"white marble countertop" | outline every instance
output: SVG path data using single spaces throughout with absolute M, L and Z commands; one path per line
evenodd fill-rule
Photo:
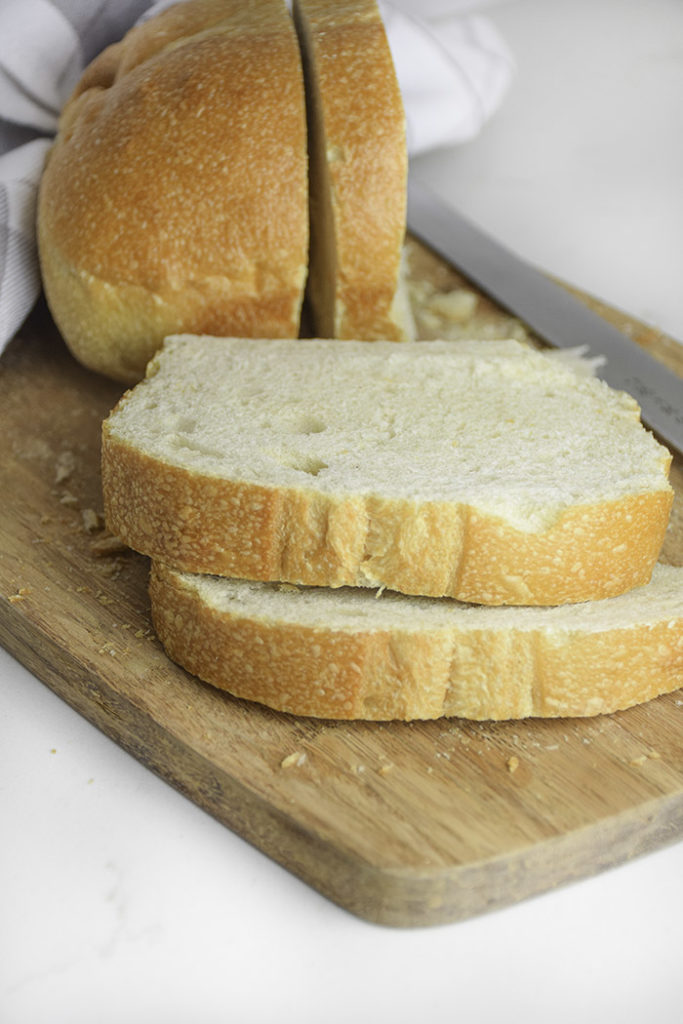
M 683 942 L 683 843 L 508 909 L 462 923 L 421 930 L 391 930 L 369 925 L 335 907 L 176 793 L 73 712 L 30 674 L 0 650 L 0 1020 L 5 1024 L 182 1024 L 373 1021 L 486 1024 L 511 1019 L 539 1022 L 609 1021 L 673 1023 L 681 1020 L 680 959 Z M 486 10 L 507 39 L 519 64 L 513 87 L 499 112 L 472 144 L 419 158 L 421 173 L 441 194 L 531 261 L 683 340 L 681 235 L 683 231 L 681 97 L 683 93 L 683 7 L 674 0 L 560 0 L 509 0 Z

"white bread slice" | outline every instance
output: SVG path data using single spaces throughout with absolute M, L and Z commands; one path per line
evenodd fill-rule
M 200 338 L 171 337 L 150 364 L 147 378 L 124 396 L 102 426 L 102 477 L 105 513 L 110 530 L 137 551 L 190 572 L 328 586 L 369 586 L 489 604 L 554 604 L 612 596 L 648 581 L 661 548 L 673 498 L 667 476 L 671 456 L 639 422 L 637 405 L 630 397 L 516 342 L 358 342 Z
M 402 99 L 384 26 L 375 0 L 294 0 L 292 8 L 301 46 L 306 92 L 309 139 L 311 238 L 307 292 L 314 334 L 327 338 L 404 340 L 415 333 L 401 273 L 401 253 L 405 234 L 407 159 L 405 117 Z
M 37 227 L 43 280 L 50 311 L 73 354 L 88 367 L 130 384 L 141 379 L 149 359 L 167 334 L 180 331 L 287 337 L 298 335 L 308 259 L 307 137 L 303 75 L 297 37 L 285 0 L 190 0 L 167 9 L 138 26 L 92 61 L 65 107 L 41 183 Z
M 296 587 L 187 574 L 153 562 L 149 588 L 155 630 L 169 657 L 203 680 L 232 694 L 293 714 L 334 719 L 426 719 L 449 716 L 477 719 L 514 719 L 526 717 L 588 716 L 614 712 L 683 686 L 683 568 L 656 565 L 650 584 L 613 599 L 552 608 L 483 608 L 442 599 L 407 597 L 386 591 L 377 597 L 367 590 Z

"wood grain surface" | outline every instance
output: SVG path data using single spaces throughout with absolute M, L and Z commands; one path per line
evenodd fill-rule
M 123 388 L 83 369 L 69 354 L 41 304 L 0 361 L 0 466 L 3 509 L 0 560 L 0 642 L 56 693 L 130 753 L 219 820 L 352 914 L 388 926 L 422 926 L 465 919 L 597 872 L 677 839 L 683 834 L 683 691 L 622 713 L 594 719 L 480 723 L 445 720 L 421 723 L 337 723 L 284 716 L 213 690 L 168 661 L 151 630 L 147 593 L 146 559 L 118 548 L 102 529 L 99 466 L 99 426 Z M 458 291 L 467 283 L 417 243 L 410 243 L 413 291 L 422 336 L 445 334 L 524 335 L 524 327 L 479 296 Z M 591 304 L 683 376 L 683 347 L 596 302 Z M 683 464 L 677 456 L 672 472 L 676 499 L 662 560 L 683 565 Z

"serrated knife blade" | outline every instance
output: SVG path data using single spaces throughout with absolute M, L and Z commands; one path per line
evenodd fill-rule
M 570 348 L 585 346 L 590 356 L 603 356 L 605 361 L 596 372 L 610 387 L 628 392 L 638 401 L 644 422 L 670 446 L 683 454 L 683 380 L 625 335 L 548 277 L 483 231 L 414 177 L 409 177 L 407 219 L 409 231 L 449 262 L 482 291 L 520 319 L 535 333 L 553 347 Z

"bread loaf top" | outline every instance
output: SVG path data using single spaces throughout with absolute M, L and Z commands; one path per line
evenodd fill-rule
M 169 339 L 149 367 L 147 379 L 125 396 L 103 426 L 103 487 L 110 528 L 134 548 L 191 571 L 315 584 L 385 586 L 408 593 L 452 596 L 483 603 L 547 604 L 611 595 L 646 581 L 658 556 L 671 507 L 670 454 L 640 424 L 637 404 L 628 396 L 516 342 L 355 342 L 222 339 L 180 336 Z
M 307 141 L 302 69 L 296 34 L 284 0 L 262 0 L 257 4 L 228 0 L 190 0 L 166 10 L 131 30 L 122 41 L 108 48 L 89 66 L 64 110 L 41 183 L 38 213 L 39 252 L 46 296 L 57 325 L 74 354 L 86 365 L 125 382 L 136 382 L 165 335 L 178 330 L 285 337 L 297 336 L 307 266 L 308 228 Z

